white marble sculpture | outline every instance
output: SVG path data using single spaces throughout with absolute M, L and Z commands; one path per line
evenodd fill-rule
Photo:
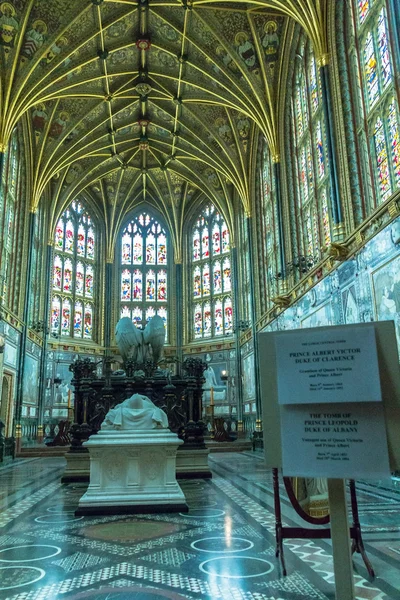
M 101 430 L 138 430 L 142 429 L 147 430 L 158 428 L 168 428 L 168 419 L 166 413 L 154 405 L 152 401 L 147 397 L 139 394 L 135 394 L 112 409 L 107 414 L 101 426 Z
M 155 363 L 159 363 L 165 341 L 165 328 L 163 319 L 158 314 L 151 319 L 143 330 L 137 328 L 129 317 L 122 317 L 117 324 L 115 333 L 117 345 L 121 355 L 124 360 L 131 359 L 141 365 L 147 360 L 151 360 Z
M 99 432 L 84 443 L 90 453 L 90 483 L 86 493 L 80 498 L 77 514 L 107 514 L 145 512 L 171 512 L 188 510 L 184 495 L 176 480 L 176 455 L 178 447 L 184 442 L 168 429 L 167 415 L 146 396 L 135 394 L 108 412 Z
M 203 376 L 205 380 L 202 387 L 203 391 L 203 401 L 204 405 L 210 404 L 211 396 L 211 388 L 213 388 L 213 393 L 214 403 L 222 402 L 226 402 L 226 387 L 224 386 L 218 385 L 215 374 L 214 369 L 209 365 L 207 369 L 204 371 Z

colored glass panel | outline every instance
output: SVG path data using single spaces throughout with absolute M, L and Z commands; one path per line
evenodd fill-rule
M 52 301 L 51 324 L 51 328 L 52 332 L 57 333 L 59 332 L 60 325 L 60 321 L 61 305 L 60 299 L 58 296 L 54 296 Z
M 142 323 L 142 311 L 139 307 L 135 307 L 132 312 L 132 320 L 137 327 L 140 327 Z
M 383 88 L 386 88 L 390 83 L 392 79 L 392 74 L 389 51 L 388 44 L 388 39 L 385 12 L 383 7 L 379 14 L 378 21 L 378 43 L 381 67 L 381 74 L 382 78 Z
M 120 317 L 120 318 L 127 317 L 131 318 L 131 312 L 129 308 L 130 307 L 124 306 L 121 308 Z
M 160 233 L 157 238 L 157 264 L 162 265 L 166 265 L 167 263 L 167 242 L 165 234 L 161 233 Z
M 154 301 L 155 299 L 155 273 L 153 270 L 149 270 L 146 275 L 146 301 Z
M 221 250 L 221 242 L 220 229 L 219 225 L 216 221 L 212 229 L 212 241 L 213 255 L 217 255 L 220 254 Z
M 84 323 L 84 338 L 89 339 L 91 339 L 92 335 L 92 328 L 93 312 L 92 305 L 90 304 L 86 304 L 85 306 Z
M 153 234 L 148 234 L 146 240 L 146 264 L 153 265 L 155 265 L 156 261 L 156 255 L 155 238 Z
M 202 234 L 202 258 L 206 258 L 209 257 L 209 234 L 208 229 L 207 227 L 203 229 Z
M 319 96 L 317 79 L 316 64 L 315 57 L 311 55 L 309 70 L 309 89 L 311 105 L 313 111 L 315 112 L 319 105 Z
M 64 224 L 61 218 L 56 225 L 55 236 L 55 248 L 60 250 L 62 251 L 63 249 L 64 237 Z
M 300 167 L 300 181 L 301 197 L 303 204 L 307 201 L 308 197 L 308 185 L 307 168 L 306 151 L 304 146 L 301 151 L 299 169 Z
M 193 297 L 197 298 L 201 297 L 201 272 L 200 267 L 196 267 L 193 272 Z
M 375 104 L 379 97 L 378 68 L 375 54 L 373 37 L 371 32 L 368 32 L 365 42 L 364 49 L 364 65 L 369 104 L 371 108 Z
M 318 172 L 319 179 L 323 178 L 325 174 L 325 168 L 324 147 L 322 133 L 321 121 L 318 121 L 316 129 L 316 148 L 317 152 Z
M 131 300 L 131 274 L 129 270 L 125 269 L 122 273 L 121 278 L 121 300 L 126 302 Z
M 86 267 L 85 282 L 85 296 L 90 297 L 94 296 L 93 295 L 93 269 L 90 265 Z
M 76 271 L 75 288 L 76 294 L 81 295 L 83 295 L 84 291 L 84 267 L 82 262 L 78 262 L 76 266 Z
M 216 336 L 221 335 L 223 335 L 224 331 L 223 320 L 223 311 L 222 302 L 218 300 L 215 304 L 214 319 L 215 334 Z
M 87 258 L 92 259 L 94 259 L 95 255 L 95 236 L 94 232 L 92 228 L 89 228 L 87 234 L 87 240 L 86 249 L 87 255 L 86 253 Z
M 231 291 L 231 269 L 230 262 L 229 258 L 225 258 L 223 262 L 223 288 L 224 292 Z
M 67 293 L 71 293 L 72 289 L 72 262 L 70 259 L 66 259 L 64 263 L 63 285 L 63 291 Z
M 82 223 L 80 224 L 78 228 L 77 241 L 77 247 L 76 245 L 77 250 L 77 254 L 80 256 L 85 256 L 85 241 L 86 233 Z
M 82 303 L 80 302 L 76 302 L 75 304 L 74 319 L 74 337 L 82 337 Z
M 358 0 L 358 11 L 359 23 L 362 24 L 365 20 L 369 12 L 370 6 L 370 0 Z
M 203 265 L 203 278 L 202 276 L 203 283 L 202 292 L 203 296 L 209 296 L 210 294 L 210 271 L 209 264 L 207 263 Z
M 132 244 L 131 235 L 127 232 L 123 234 L 122 241 L 122 264 L 131 264 L 132 260 Z
M 53 289 L 56 290 L 61 290 L 62 267 L 62 260 L 60 256 L 56 255 L 54 260 L 53 271 Z
M 197 338 L 202 337 L 203 333 L 202 320 L 202 312 L 201 307 L 198 303 L 195 307 L 194 312 L 194 330 L 195 338 Z
M 64 336 L 69 336 L 70 334 L 71 320 L 71 304 L 70 300 L 66 299 L 63 300 L 62 308 L 61 331 L 61 335 Z
M 400 148 L 399 127 L 396 109 L 394 98 L 389 107 L 389 120 L 388 118 L 389 130 L 390 141 L 392 156 L 392 162 L 396 183 L 399 188 L 400 186 Z
M 158 272 L 157 277 L 157 297 L 158 301 L 166 302 L 167 298 L 167 274 L 165 270 L 162 270 Z
M 232 333 L 233 329 L 233 315 L 232 302 L 230 298 L 229 297 L 225 299 L 224 306 L 224 324 L 225 334 L 227 334 Z
M 199 230 L 196 230 L 193 235 L 193 261 L 197 261 L 201 259 L 200 242 L 200 234 Z
M 210 305 L 211 304 L 207 303 L 203 305 L 203 325 L 204 337 L 210 337 L 212 333 L 212 318 Z
M 225 253 L 230 251 L 230 236 L 229 231 L 224 221 L 223 221 L 221 226 L 222 234 L 222 253 Z
M 146 323 L 147 323 L 155 316 L 156 312 L 153 306 L 146 308 Z
M 65 231 L 65 246 L 64 251 L 72 254 L 74 250 L 74 238 L 75 240 L 74 227 L 72 220 L 68 220 Z
M 327 197 L 326 189 L 324 187 L 321 198 L 322 204 L 322 214 L 323 224 L 324 242 L 326 247 L 330 246 L 331 241 L 330 224 L 329 217 L 329 213 Z
M 213 292 L 214 294 L 218 294 L 222 292 L 222 282 L 221 269 L 221 265 L 220 261 L 216 261 L 213 265 Z
M 379 116 L 375 124 L 374 133 L 374 138 L 377 164 L 379 181 L 381 201 L 386 200 L 392 193 L 389 170 L 387 149 L 384 129 L 382 121 Z
M 133 282 L 133 289 L 132 296 L 133 300 L 140 302 L 143 298 L 143 290 L 142 277 L 142 273 L 139 269 L 135 269 L 132 274 Z
M 143 261 L 143 240 L 142 236 L 138 233 L 133 237 L 133 263 L 136 264 L 141 264 Z

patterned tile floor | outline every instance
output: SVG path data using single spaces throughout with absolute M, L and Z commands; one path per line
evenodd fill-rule
M 0 600 L 50 600 L 54 598 L 102 600 L 196 600 L 332 600 L 335 596 L 330 542 L 325 540 L 286 540 L 285 551 L 288 575 L 284 578 L 275 555 L 273 499 L 270 473 L 264 467 L 261 454 L 224 453 L 209 456 L 214 479 L 182 481 L 182 486 L 190 508 L 189 514 L 174 514 L 75 518 L 74 511 L 86 486 L 82 484 L 60 485 L 60 477 L 64 468 L 64 458 L 19 460 L 0 469 Z M 361 520 L 366 548 L 377 574 L 375 580 L 370 580 L 360 556 L 353 557 L 357 600 L 400 600 L 400 484 L 386 482 L 379 484 L 357 483 Z M 302 525 L 301 521 L 282 492 L 283 519 L 286 525 Z

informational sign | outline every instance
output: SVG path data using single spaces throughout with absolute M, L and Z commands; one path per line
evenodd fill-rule
M 350 326 L 346 326 L 329 330 L 308 329 L 275 335 L 277 369 L 278 397 L 279 404 L 294 404 L 354 402 L 374 402 L 382 400 L 374 326 L 370 325 L 361 329 Z
M 375 478 L 388 477 L 390 474 L 383 406 L 380 402 L 369 403 L 332 404 L 310 405 L 286 405 L 281 407 L 282 447 L 282 466 L 284 476 L 344 478 Z
M 282 466 L 284 476 L 343 478 L 387 477 L 390 473 L 388 451 L 374 326 L 370 325 L 362 328 L 351 326 L 338 327 L 326 330 L 311 329 L 275 334 L 278 400 L 281 416 Z

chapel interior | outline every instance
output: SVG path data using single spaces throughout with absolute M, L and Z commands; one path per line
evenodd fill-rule
M 331 541 L 312 532 L 329 521 L 329 500 L 325 479 L 287 479 L 264 463 L 269 441 L 263 430 L 263 408 L 269 396 L 262 384 L 263 357 L 258 339 L 264 333 L 391 320 L 400 349 L 400 5 L 396 0 L 99 0 L 0 0 L 0 600 L 46 600 L 54 598 L 108 600 L 299 600 L 336 598 Z M 156 398 L 189 453 L 177 476 L 190 512 L 84 515 L 74 512 L 89 483 L 89 456 L 82 444 L 98 432 L 109 408 L 135 392 Z M 392 470 L 385 478 L 347 482 L 348 515 L 353 526 L 353 573 L 356 599 L 400 600 L 400 470 Z M 157 320 L 164 323 L 165 339 L 159 362 L 140 366 L 123 358 L 115 326 L 126 317 L 141 331 Z M 276 557 L 277 494 L 284 526 L 301 528 L 312 522 L 309 537 L 285 539 L 280 557 Z

